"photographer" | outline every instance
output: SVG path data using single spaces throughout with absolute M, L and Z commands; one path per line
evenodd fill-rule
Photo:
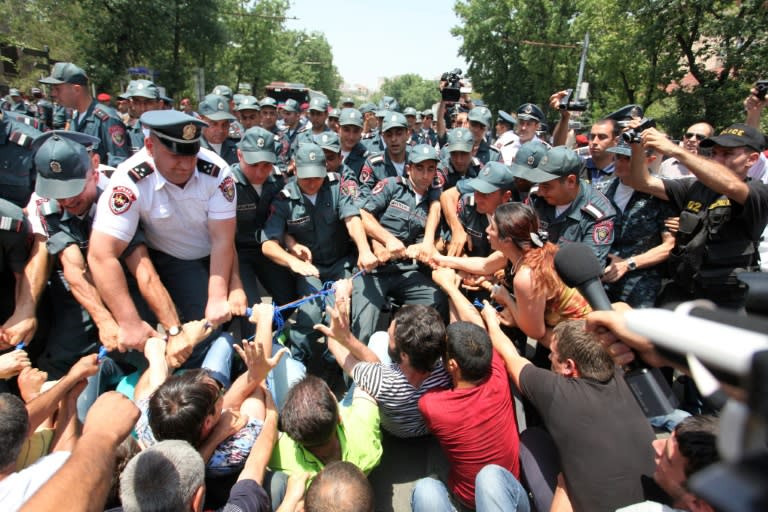
M 468 93 L 461 93 L 461 71 L 459 68 L 443 74 L 439 86 L 441 93 L 441 100 L 438 107 L 437 116 L 437 132 L 438 142 L 441 148 L 446 144 L 446 133 L 448 129 L 458 127 L 455 122 L 447 123 L 445 118 L 448 116 L 452 118 L 462 113 L 468 112 L 474 107 Z
M 680 212 L 680 226 L 669 261 L 672 280 L 662 292 L 659 303 L 704 298 L 709 299 L 719 306 L 738 310 L 744 307 L 747 288 L 735 275 L 740 271 L 757 269 L 759 239 L 768 221 L 768 186 L 762 183 L 747 180 L 747 174 L 765 145 L 765 136 L 758 130 L 744 124 L 734 124 L 724 130 L 717 136 L 704 139 L 699 146 L 703 148 L 712 148 L 712 159 L 707 159 L 693 154 L 672 142 L 654 128 L 643 131 L 641 137 L 642 147 L 655 149 L 666 155 L 680 160 L 698 179 L 662 180 L 647 173 L 643 158 L 633 158 L 630 174 L 625 181 L 630 187 L 670 202 Z M 632 149 L 640 153 L 641 148 Z

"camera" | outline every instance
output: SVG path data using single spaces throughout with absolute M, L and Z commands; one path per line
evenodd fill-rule
M 441 97 L 443 101 L 452 102 L 458 102 L 461 96 L 461 82 L 462 70 L 458 68 L 453 69 L 453 70 L 443 73 L 441 77 L 441 82 L 446 82 L 446 84 L 441 91 Z
M 657 122 L 652 118 L 643 118 L 640 125 L 632 129 L 627 130 L 621 134 L 622 140 L 626 143 L 630 144 L 641 143 L 640 135 L 644 130 L 655 127 Z
M 768 80 L 760 80 L 755 83 L 755 87 L 756 91 L 755 96 L 761 101 L 765 100 L 766 96 L 766 93 L 768 93 Z
M 577 111 L 583 112 L 587 110 L 589 103 L 586 99 L 579 97 L 572 99 L 573 93 L 573 89 L 567 89 L 566 91 L 567 93 L 560 101 L 558 105 L 558 110 Z

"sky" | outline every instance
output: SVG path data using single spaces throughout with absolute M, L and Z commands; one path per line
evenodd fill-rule
M 444 72 L 458 67 L 466 72 L 466 62 L 457 54 L 461 41 L 450 34 L 450 29 L 460 23 L 453 11 L 453 0 L 292 0 L 287 16 L 299 19 L 286 21 L 286 28 L 322 32 L 332 47 L 334 63 L 346 84 L 362 84 L 372 90 L 377 89 L 379 79 L 415 72 L 426 79 L 436 79 Z

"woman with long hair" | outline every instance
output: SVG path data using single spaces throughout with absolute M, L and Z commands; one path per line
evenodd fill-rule
M 503 278 L 495 285 L 487 284 L 491 297 L 504 307 L 502 315 L 508 325 L 516 326 L 528 336 L 549 347 L 553 327 L 563 320 L 583 318 L 592 310 L 579 292 L 566 286 L 559 277 L 554 267 L 554 258 L 558 248 L 555 244 L 549 243 L 539 231 L 539 221 L 535 212 L 530 206 L 516 202 L 503 204 L 497 207 L 486 230 L 493 253 L 484 258 L 471 257 L 467 258 L 436 256 L 433 261 L 438 265 L 452 268 L 472 274 L 490 276 L 504 270 Z

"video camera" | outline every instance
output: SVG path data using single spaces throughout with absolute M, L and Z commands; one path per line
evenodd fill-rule
M 657 122 L 652 118 L 644 118 L 641 120 L 641 124 L 634 128 L 626 131 L 621 134 L 623 141 L 629 144 L 641 143 L 640 135 L 644 130 L 655 127 Z
M 768 80 L 760 80 L 755 83 L 755 87 L 756 91 L 755 96 L 761 101 L 765 100 L 766 96 L 766 93 L 768 93 Z
M 461 96 L 461 86 L 462 70 L 458 68 L 453 69 L 453 70 L 443 73 L 440 80 L 447 83 L 441 90 L 441 97 L 443 101 L 450 102 L 458 102 Z
M 575 111 L 582 112 L 588 109 L 589 104 L 587 97 L 588 84 L 583 81 L 581 89 L 576 98 L 573 98 L 574 89 L 567 89 L 567 94 L 560 101 L 558 105 L 559 110 Z

